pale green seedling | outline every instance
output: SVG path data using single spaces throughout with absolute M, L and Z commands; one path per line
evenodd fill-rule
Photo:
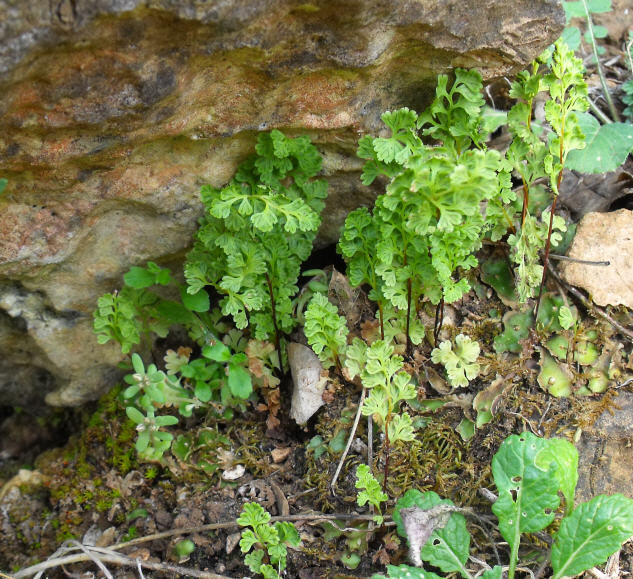
M 450 384 L 454 387 L 467 387 L 470 381 L 476 378 L 479 374 L 480 366 L 476 361 L 480 353 L 480 347 L 478 343 L 462 333 L 456 336 L 454 345 L 449 341 L 444 341 L 440 343 L 438 347 L 433 349 L 431 355 L 432 361 L 437 364 L 441 364 L 445 367 Z

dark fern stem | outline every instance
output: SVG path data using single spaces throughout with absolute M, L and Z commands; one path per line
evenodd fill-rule
M 558 196 L 557 193 L 554 197 L 550 211 L 550 215 L 547 239 L 546 242 L 543 267 L 543 272 L 536 305 L 534 317 L 535 321 L 535 328 L 538 316 L 543 290 L 546 282 L 548 266 L 549 266 L 549 258 L 551 243 L 551 237 L 553 226 L 553 221 L 557 203 Z M 562 164 L 564 149 L 563 151 L 564 135 L 564 123 L 560 137 L 559 154 Z M 563 176 L 563 170 L 561 169 L 557 177 L 557 191 L 559 191 Z
M 411 312 L 412 290 L 412 282 L 410 278 L 407 281 L 407 307 L 406 330 L 406 352 L 408 356 L 412 356 L 412 346 L 410 336 L 410 320 Z
M 434 345 L 437 346 L 441 329 L 442 329 L 444 313 L 444 298 L 443 295 L 436 307 L 435 317 L 434 324 Z
M 383 471 L 383 479 L 382 490 L 386 493 L 387 482 L 389 473 L 390 453 L 390 442 L 388 428 L 390 421 L 390 416 L 387 416 L 387 418 L 385 421 L 385 439 L 383 449 L 385 456 L 385 463 Z
M 282 363 L 281 340 L 276 317 L 276 303 L 273 290 L 272 282 L 268 273 L 266 271 L 266 280 L 268 287 L 271 304 L 271 312 L 274 331 L 275 346 L 278 357 L 278 368 L 275 369 L 276 377 L 281 379 L 282 373 Z

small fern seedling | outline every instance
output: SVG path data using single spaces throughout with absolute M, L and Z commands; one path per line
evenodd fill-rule
M 347 262 L 347 273 L 351 286 L 356 287 L 366 284 L 370 287 L 368 298 L 375 302 L 378 308 L 378 316 L 381 335 L 381 339 L 385 339 L 385 319 L 384 312 L 387 302 L 384 292 L 384 282 L 377 272 L 379 261 L 376 250 L 377 244 L 381 239 L 378 220 L 373 217 L 367 208 L 362 207 L 348 214 L 338 245 L 338 250 Z
M 480 352 L 480 345 L 475 341 L 473 342 L 470 337 L 463 334 L 458 334 L 455 339 L 455 346 L 453 350 L 453 344 L 449 341 L 441 342 L 438 347 L 433 349 L 431 354 L 431 358 L 434 363 L 443 365 L 446 370 L 450 384 L 454 387 L 467 387 L 470 381 L 478 376 L 480 369 L 480 365 L 476 362 Z
M 103 295 L 98 299 L 97 308 L 93 314 L 94 320 L 93 327 L 99 343 L 104 344 L 112 340 L 120 344 L 122 353 L 126 354 L 144 342 L 148 343 L 152 333 L 159 337 L 165 337 L 172 325 L 182 325 L 188 332 L 190 337 L 202 345 L 209 339 L 215 339 L 214 327 L 217 320 L 209 310 L 210 306 L 209 298 L 205 291 L 194 296 L 187 294 L 183 287 L 175 283 L 169 269 L 161 267 L 153 262 L 148 262 L 145 268 L 134 266 L 124 276 L 124 285 L 121 290 Z M 171 286 L 175 286 L 180 292 L 181 302 L 165 299 L 153 290 L 154 286 Z
M 357 481 L 354 486 L 361 491 L 357 494 L 357 505 L 363 506 L 368 503 L 376 509 L 377 513 L 373 518 L 374 522 L 381 526 L 384 521 L 384 517 L 381 511 L 381 503 L 388 501 L 388 495 L 382 491 L 379 483 L 371 472 L 369 466 L 365 464 L 361 464 L 357 467 L 356 474 Z
M 382 430 L 385 436 L 383 449 L 385 456 L 383 491 L 386 487 L 389 470 L 390 445 L 397 441 L 412 441 L 414 437 L 414 428 L 410 415 L 406 412 L 400 412 L 401 402 L 416 398 L 416 390 L 410 375 L 402 370 L 403 358 L 395 353 L 392 345 L 382 340 L 377 340 L 370 346 L 356 337 L 347 350 L 345 365 L 350 379 L 359 376 L 363 386 L 369 391 L 362 408 L 363 415 L 372 417 Z
M 237 522 L 241 527 L 250 527 L 242 531 L 241 539 L 239 543 L 242 553 L 246 554 L 244 561 L 251 571 L 262 575 L 266 579 L 279 579 L 286 566 L 287 554 L 287 544 L 296 547 L 301 543 L 300 535 L 293 523 L 284 521 L 275 522 L 274 525 L 270 523 L 271 515 L 258 503 L 253 502 L 245 504 Z

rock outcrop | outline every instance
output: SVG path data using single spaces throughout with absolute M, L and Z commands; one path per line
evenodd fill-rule
M 373 200 L 373 192 L 360 186 L 356 142 L 361 133 L 379 130 L 381 111 L 404 105 L 421 110 L 429 101 L 437 75 L 458 67 L 476 67 L 486 79 L 509 75 L 524 67 L 561 33 L 564 19 L 560 2 L 551 0 L 318 0 L 308 3 L 289 0 L 226 0 L 211 3 L 197 0 L 0 0 L 0 176 L 10 180 L 0 200 L 0 405 L 77 405 L 98 395 L 112 383 L 118 349 L 98 347 L 90 329 L 96 297 L 119 286 L 122 274 L 132 265 L 150 260 L 178 262 L 188 247 L 202 209 L 197 195 L 201 184 L 223 185 L 251 150 L 258 131 L 279 128 L 289 133 L 308 133 L 325 156 L 324 173 L 330 182 L 330 197 L 318 243 L 332 243 L 348 210 Z

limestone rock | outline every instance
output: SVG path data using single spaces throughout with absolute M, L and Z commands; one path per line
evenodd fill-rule
M 459 67 L 477 67 L 486 79 L 512 74 L 523 68 L 561 33 L 565 18 L 558 0 L 314 0 L 227 0 L 219 3 L 193 0 L 0 0 L 0 175 L 10 182 L 0 201 L 0 391 L 0 404 L 15 404 L 15 386 L 30 399 L 46 397 L 50 404 L 70 405 L 94 398 L 112 383 L 116 349 L 99 349 L 89 330 L 97 296 L 120 286 L 122 274 L 131 266 L 149 260 L 180 262 L 203 209 L 197 195 L 201 184 L 224 185 L 252 149 L 258 131 L 279 128 L 290 134 L 308 133 L 325 157 L 323 173 L 330 183 L 330 195 L 318 241 L 321 246 L 335 241 L 346 213 L 361 204 L 370 205 L 376 192 L 359 185 L 361 161 L 354 156 L 359 135 L 380 130 L 380 112 L 405 105 L 422 111 L 432 96 L 437 74 Z M 24 305 L 14 308 L 16 291 Z
M 601 306 L 622 304 L 633 309 L 633 238 L 631 234 L 633 230 L 633 211 L 622 209 L 611 213 L 589 213 L 584 216 L 579 225 L 568 256 L 583 260 L 598 261 L 609 261 L 611 265 L 605 266 L 588 265 L 576 262 L 564 262 L 561 268 L 563 277 L 568 283 L 585 289 L 596 304 Z

